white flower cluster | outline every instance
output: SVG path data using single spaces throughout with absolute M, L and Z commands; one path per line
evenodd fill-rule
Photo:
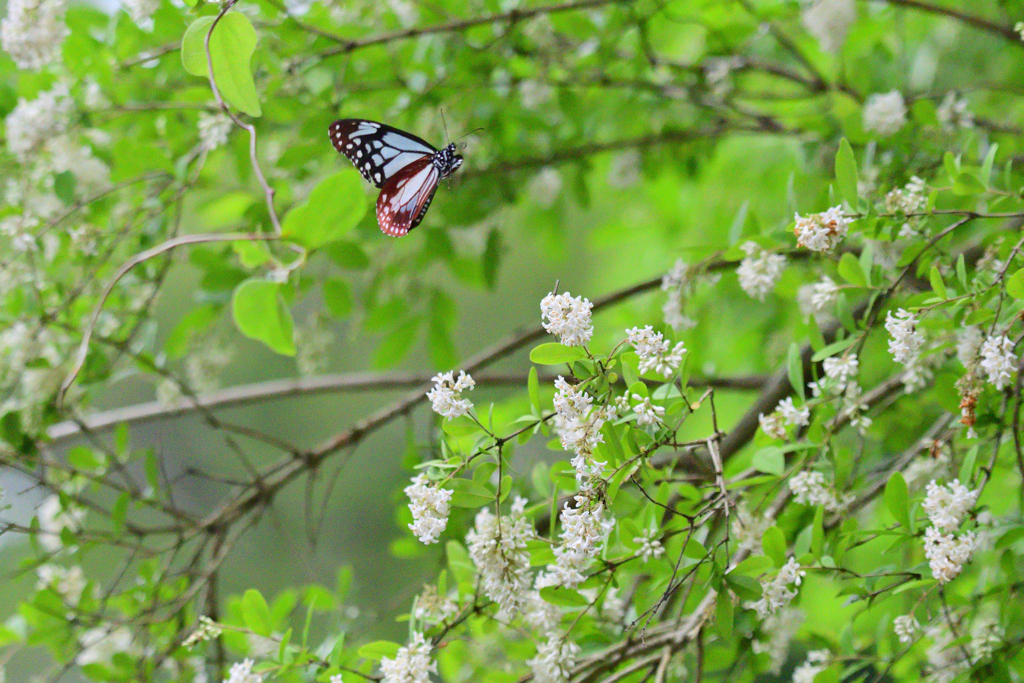
M 636 186 L 641 180 L 641 158 L 639 152 L 635 150 L 627 150 L 614 156 L 609 167 L 607 178 L 608 185 L 617 189 L 626 189 Z
M 737 552 L 749 552 L 761 548 L 764 533 L 773 523 L 771 517 L 766 514 L 756 518 L 742 501 L 736 506 L 735 513 L 731 519 L 731 533 L 738 545 Z
M 527 186 L 527 193 L 536 204 L 544 208 L 550 207 L 554 204 L 561 192 L 563 183 L 561 173 L 555 168 L 546 166 L 536 175 L 530 181 Z
M 549 333 L 559 337 L 561 343 L 566 346 L 583 346 L 590 342 L 593 332 L 591 317 L 592 302 L 581 297 L 572 297 L 568 291 L 560 295 L 550 293 L 541 301 L 542 323 L 545 330 Z
M 886 212 L 892 214 L 901 213 L 905 215 L 921 212 L 927 206 L 928 200 L 926 192 L 927 188 L 924 180 L 916 176 L 912 176 L 910 181 L 902 188 L 895 188 L 886 194 L 884 202 Z
M 740 286 L 748 295 L 760 301 L 764 301 L 768 293 L 773 290 L 781 275 L 786 264 L 785 256 L 768 252 L 760 247 L 756 242 L 749 241 L 740 246 L 746 255 L 737 270 Z
M 780 609 L 786 607 L 798 595 L 798 591 L 788 586 L 792 585 L 799 587 L 806 572 L 802 570 L 794 558 L 790 558 L 774 577 L 761 579 L 762 589 L 762 596 L 758 601 L 745 603 L 747 607 L 754 609 L 762 620 Z
M 933 480 L 926 486 L 926 497 L 922 506 L 929 519 L 934 526 L 944 531 L 952 531 L 958 529 L 962 521 L 973 507 L 977 500 L 979 492 L 968 488 L 955 479 L 947 485 L 938 484 Z
M 953 534 L 942 534 L 937 527 L 932 526 L 925 531 L 924 546 L 925 554 L 934 578 L 944 585 L 960 574 L 964 565 L 970 558 L 975 548 L 976 536 L 973 531 L 969 531 L 958 537 Z
M 660 559 L 666 552 L 660 540 L 655 537 L 658 531 L 650 529 L 644 529 L 641 536 L 633 537 L 633 543 L 639 546 L 635 554 L 636 556 L 641 558 L 644 563 L 648 562 L 652 559 Z
M 989 659 L 998 647 L 1001 647 L 1005 638 L 1005 631 L 999 623 L 990 617 L 978 619 L 972 628 L 970 649 L 973 659 L 977 662 Z
M 19 159 L 20 163 L 26 163 L 34 151 L 49 139 L 62 133 L 69 127 L 71 114 L 74 106 L 67 85 L 58 84 L 49 90 L 40 92 L 34 100 L 19 99 L 18 105 L 6 116 L 6 133 L 8 150 Z
M 85 510 L 75 507 L 63 508 L 59 497 L 55 494 L 46 498 L 37 509 L 37 516 L 40 528 L 39 543 L 46 551 L 55 552 L 63 548 L 62 533 L 65 529 L 76 531 L 80 529 L 85 515 Z
M 440 623 L 452 618 L 458 613 L 458 604 L 450 597 L 439 593 L 436 584 L 426 584 L 416 600 L 413 615 L 417 621 L 428 623 Z
M 954 639 L 943 617 L 926 631 L 926 635 L 933 641 L 926 653 L 928 664 L 928 683 L 950 683 L 970 668 L 970 662 L 966 660 L 966 648 L 952 646 Z
M 961 97 L 954 91 L 949 91 L 946 95 L 936 111 L 937 119 L 945 130 L 951 132 L 959 128 L 969 129 L 975 126 L 974 114 L 970 109 L 970 103 L 966 97 Z
M 152 22 L 152 16 L 159 7 L 161 0 L 121 0 L 122 6 L 136 24 L 147 28 Z
M 234 124 L 228 115 L 221 112 L 210 114 L 206 112 L 201 112 L 198 119 L 198 131 L 201 147 L 208 152 L 226 144 L 230 133 Z
M 1021 40 L 1024 41 L 1024 21 L 1015 23 L 1014 30 L 1021 36 Z
M 875 132 L 884 137 L 890 136 L 898 132 L 905 124 L 907 120 L 907 110 L 903 96 L 898 90 L 883 94 L 873 94 L 867 98 L 862 112 L 864 130 Z
M 582 572 L 601 550 L 607 536 L 614 526 L 614 519 L 605 518 L 603 504 L 585 491 L 575 495 L 576 507 L 571 507 L 566 503 L 559 517 L 562 529 L 560 533 L 561 544 L 554 549 L 556 563 L 550 564 L 537 578 L 535 587 L 560 586 L 575 588 L 587 578 Z
M 796 407 L 791 396 L 781 400 L 774 411 L 767 416 L 760 414 L 759 420 L 762 430 L 770 437 L 781 440 L 786 439 L 786 425 L 801 426 L 808 426 L 810 418 L 810 408 L 805 406 Z
M 650 426 L 655 427 L 663 423 L 663 419 L 665 414 L 665 407 L 654 405 L 649 397 L 644 397 L 637 394 L 632 394 L 632 399 L 638 403 L 632 407 L 637 417 L 637 425 L 642 426 Z
M 475 525 L 466 536 L 466 542 L 470 556 L 480 575 L 482 590 L 487 597 L 497 603 L 504 613 L 512 616 L 523 607 L 530 587 L 530 555 L 526 548 L 527 541 L 532 535 L 532 529 L 524 514 L 527 501 L 518 497 L 512 505 L 510 515 L 502 518 L 500 525 L 497 517 L 485 508 L 480 510 L 475 519 Z
M 792 679 L 793 683 L 814 683 L 816 676 L 827 668 L 831 654 L 829 650 L 817 650 L 809 652 L 805 661 L 794 670 Z
M 901 643 L 907 644 L 912 643 L 921 626 L 912 613 L 910 614 L 897 616 L 894 620 L 893 627 L 895 633 Z
M 661 333 L 655 333 L 650 325 L 641 328 L 636 327 L 627 330 L 628 340 L 635 350 L 640 361 L 638 371 L 642 374 L 652 371 L 665 377 L 672 376 L 682 363 L 682 357 L 686 350 L 683 342 L 678 342 L 672 349 Z
M 823 52 L 836 53 L 842 48 L 851 25 L 856 18 L 856 12 L 854 0 L 804 0 L 801 15 L 802 23 L 807 30 L 818 42 Z
M 830 512 L 836 512 L 845 509 L 852 500 L 852 496 L 848 494 L 840 497 L 833 488 L 827 485 L 824 474 L 820 472 L 804 470 L 798 473 L 789 480 L 789 487 L 793 494 L 795 502 L 805 505 L 815 506 L 820 505 Z
M 183 641 L 182 646 L 188 649 L 190 649 L 199 643 L 214 639 L 220 636 L 223 631 L 220 625 L 205 615 L 199 617 L 200 626 L 194 631 Z
M 445 530 L 450 512 L 450 506 L 449 502 L 453 494 L 451 490 L 444 489 L 432 484 L 425 473 L 421 473 L 413 478 L 409 486 L 405 487 L 404 492 L 409 498 L 409 507 L 413 517 L 413 522 L 408 525 L 418 539 L 425 544 L 431 544 L 437 542 L 441 533 Z
M 804 620 L 803 612 L 799 609 L 787 607 L 779 610 L 762 621 L 760 628 L 761 633 L 769 636 L 767 641 L 756 639 L 752 641 L 751 646 L 752 651 L 757 654 L 765 653 L 769 655 L 771 661 L 768 672 L 777 676 L 786 662 L 791 641 Z
M 852 220 L 843 215 L 842 206 L 835 206 L 822 213 L 814 214 L 803 217 L 795 213 L 795 222 L 794 233 L 797 238 L 797 246 L 806 248 L 812 251 L 825 252 L 834 250 L 845 236 Z
M 957 358 L 965 368 L 969 370 L 976 366 L 979 360 L 980 351 L 985 339 L 984 335 L 979 327 L 975 325 L 968 325 L 957 330 L 957 344 L 956 348 Z
M 848 390 L 850 386 L 856 386 L 855 378 L 859 375 L 859 360 L 856 354 L 849 353 L 841 356 L 835 356 L 827 358 L 822 362 L 828 389 L 834 394 L 840 394 Z M 819 395 L 821 387 L 820 383 L 811 383 L 812 390 L 818 389 L 815 395 Z
M 662 278 L 661 289 L 667 293 L 667 299 L 662 308 L 665 323 L 671 327 L 677 332 L 690 329 L 696 326 L 696 322 L 683 313 L 685 298 L 692 290 L 693 284 L 689 265 L 679 258 L 673 266 Z
M 538 646 L 536 655 L 527 662 L 533 672 L 533 680 L 539 683 L 566 683 L 570 678 L 581 648 L 566 636 L 555 633 L 550 633 L 547 640 Z
M 51 564 L 44 564 L 37 567 L 36 572 L 38 578 L 37 589 L 52 588 L 62 599 L 66 605 L 73 606 L 77 605 L 87 584 L 84 574 L 80 566 L 73 566 L 69 568 Z
M 574 452 L 575 455 L 571 462 L 576 471 L 577 481 L 582 483 L 592 477 L 599 475 L 606 462 L 593 460 L 594 449 L 604 440 L 600 431 L 605 421 L 605 411 L 592 409 L 593 397 L 567 382 L 563 377 L 559 376 L 555 382 L 556 393 L 554 397 L 554 406 L 556 413 L 554 422 L 556 431 L 559 435 L 563 449 Z
M 888 348 L 895 361 L 907 366 L 919 363 L 920 350 L 925 340 L 924 335 L 917 330 L 918 321 L 917 316 L 900 307 L 894 317 L 891 311 L 887 312 L 885 327 L 891 338 L 888 343 Z
M 65 0 L 10 0 L 7 4 L 7 16 L 0 23 L 0 45 L 12 58 L 20 69 L 37 70 L 52 63 L 59 61 L 61 46 L 68 33 L 64 20 L 66 5 Z
M 980 367 L 988 376 L 988 381 L 1001 391 L 1009 383 L 1016 366 L 1017 356 L 1013 353 L 1014 343 L 1004 335 L 988 337 L 982 345 L 980 351 L 981 358 Z
M 803 316 L 824 316 L 832 313 L 841 288 L 828 276 L 824 276 L 821 281 L 804 285 L 798 289 L 797 298 L 799 307 Z
M 462 391 L 471 390 L 475 387 L 475 382 L 470 375 L 460 370 L 458 379 L 454 378 L 453 372 L 435 375 L 432 380 L 435 384 L 434 388 L 428 391 L 426 395 L 431 402 L 433 411 L 449 420 L 468 414 L 473 407 L 472 401 L 462 398 Z
M 380 665 L 383 678 L 381 683 L 429 683 L 429 673 L 437 673 L 437 666 L 430 656 L 433 646 L 420 632 L 414 632 L 409 644 L 400 648 L 394 659 L 385 657 L 381 659 Z
M 80 650 L 74 661 L 79 666 L 97 663 L 109 664 L 114 656 L 119 653 L 131 654 L 137 654 L 139 649 L 133 641 L 133 636 L 127 627 L 98 626 L 84 632 L 79 639 Z

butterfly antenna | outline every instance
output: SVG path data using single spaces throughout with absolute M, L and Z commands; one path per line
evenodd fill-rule
M 443 107 L 440 110 L 441 115 L 447 143 L 450 144 L 451 142 L 448 131 L 444 114 Z

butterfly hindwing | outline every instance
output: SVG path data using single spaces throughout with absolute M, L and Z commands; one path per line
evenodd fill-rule
M 332 144 L 351 161 L 367 181 L 380 188 L 403 169 L 425 157 L 429 159 L 437 150 L 419 137 L 380 123 L 359 119 L 342 119 L 330 124 L 329 134 Z
M 401 237 L 417 226 L 423 218 L 431 202 L 439 183 L 440 173 L 428 156 L 407 165 L 397 172 L 383 187 L 376 206 L 378 221 L 382 231 L 389 236 Z

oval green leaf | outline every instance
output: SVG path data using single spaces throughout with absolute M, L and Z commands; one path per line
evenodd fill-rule
M 232 303 L 232 312 L 236 326 L 242 334 L 263 343 L 276 353 L 288 356 L 294 356 L 296 352 L 294 337 L 294 327 L 292 317 L 280 294 L 281 284 L 264 280 L 252 279 L 239 284 L 234 291 Z
M 366 200 L 360 177 L 356 174 L 345 171 L 324 178 L 312 191 L 306 201 L 294 206 L 285 217 L 282 227 L 282 236 L 293 239 L 309 249 L 314 249 L 343 238 L 356 226 L 366 213 Z
M 252 116 L 261 116 L 261 111 L 251 67 L 251 61 L 257 41 L 257 34 L 248 18 L 243 13 L 231 11 L 225 14 L 214 28 L 209 40 L 210 56 L 215 81 L 223 98 L 243 112 Z M 209 72 L 205 42 L 216 17 L 206 16 L 198 19 L 189 26 L 182 40 L 182 62 L 186 71 L 192 75 L 208 78 Z

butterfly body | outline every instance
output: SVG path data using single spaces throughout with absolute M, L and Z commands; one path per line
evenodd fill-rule
M 329 134 L 332 144 L 351 161 L 366 180 L 382 190 L 377 202 L 377 218 L 382 231 L 386 234 L 397 237 L 405 235 L 422 221 L 440 181 L 452 175 L 463 164 L 463 158 L 456 153 L 456 146 L 452 143 L 439 150 L 417 136 L 380 123 L 359 119 L 342 119 L 330 124 Z

